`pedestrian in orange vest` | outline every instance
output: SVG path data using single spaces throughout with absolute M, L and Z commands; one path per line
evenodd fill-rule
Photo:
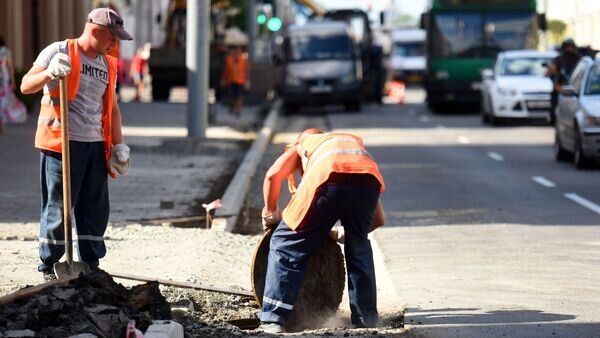
M 21 90 L 24 94 L 31 94 L 43 89 L 43 94 L 34 145 L 41 150 L 40 168 L 42 200 L 40 225 L 39 251 L 41 263 L 38 267 L 46 280 L 57 278 L 51 269 L 64 253 L 64 245 L 62 175 L 62 150 L 59 90 L 59 78 L 66 78 L 69 121 L 69 137 L 71 174 L 71 192 L 79 253 L 79 257 L 93 269 L 97 269 L 101 258 L 105 256 L 106 250 L 103 236 L 107 226 L 109 216 L 108 175 L 115 177 L 126 174 L 129 168 L 129 149 L 124 143 L 121 127 L 121 114 L 116 98 L 117 59 L 108 55 L 118 40 L 132 40 L 131 36 L 125 31 L 121 17 L 113 10 L 106 8 L 97 8 L 90 12 L 81 37 L 52 43 L 42 51 L 22 81 Z
M 301 133 L 296 142 L 288 146 L 269 169 L 264 180 L 263 191 L 265 207 L 262 212 L 264 229 L 273 228 L 269 252 L 262 311 L 259 316 L 261 323 L 260 330 L 270 333 L 279 333 L 283 332 L 302 283 L 302 278 L 309 258 L 326 238 L 337 221 L 341 221 L 345 234 L 345 256 L 348 274 L 348 282 L 352 323 L 357 327 L 374 327 L 378 321 L 375 276 L 372 251 L 368 236 L 369 232 L 384 224 L 384 211 L 379 197 L 384 190 L 384 182 L 377 165 L 366 150 L 360 137 L 344 133 L 324 133 L 317 129 L 308 129 Z M 286 178 L 292 196 L 282 214 L 278 206 L 281 184 Z M 302 175 L 302 182 L 296 187 L 293 177 L 297 169 Z
M 222 86 L 226 88 L 229 111 L 229 113 L 238 116 L 240 115 L 243 104 L 243 99 L 245 91 L 249 90 L 250 83 L 249 80 L 249 72 L 248 57 L 246 53 L 243 53 L 241 46 L 233 46 L 230 52 L 226 57 L 221 82 Z

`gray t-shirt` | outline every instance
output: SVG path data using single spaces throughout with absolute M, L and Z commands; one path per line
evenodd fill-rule
M 103 55 L 98 55 L 95 59 L 91 59 L 84 55 L 80 49 L 80 56 L 81 66 L 79 70 L 80 74 L 80 81 L 77 94 L 74 100 L 69 103 L 69 139 L 74 141 L 87 142 L 92 142 L 103 141 L 102 120 L 102 98 L 108 86 L 108 65 L 106 59 Z M 60 52 L 68 55 L 67 41 L 54 42 L 44 49 L 35 60 L 34 64 L 44 68 L 48 67 L 52 58 L 55 54 Z M 59 79 L 53 79 L 44 88 L 44 94 L 50 93 L 49 91 L 58 87 L 59 83 Z M 70 71 L 77 71 L 73 69 Z

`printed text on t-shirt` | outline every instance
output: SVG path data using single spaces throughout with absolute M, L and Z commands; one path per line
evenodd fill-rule
M 108 81 L 108 72 L 98 68 L 86 64 L 82 64 L 81 70 L 81 74 L 94 77 L 106 81 Z

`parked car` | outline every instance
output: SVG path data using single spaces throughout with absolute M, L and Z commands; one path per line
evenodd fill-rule
M 556 115 L 554 152 L 557 160 L 562 161 L 572 158 L 577 168 L 586 168 L 600 157 L 600 60 L 595 61 L 588 57 L 584 57 L 575 68 L 567 85 L 563 86 L 559 94 Z
M 532 50 L 513 50 L 499 53 L 493 70 L 489 69 L 482 70 L 482 105 L 481 110 L 483 123 L 497 124 L 503 119 L 511 118 L 520 119 L 541 118 L 550 119 L 552 81 L 545 75 L 547 66 L 557 54 L 555 51 L 543 52 Z
M 425 49 L 424 45 L 425 41 L 425 31 L 421 29 L 410 29 L 397 29 L 392 32 L 392 44 L 390 58 L 390 66 L 393 80 L 406 82 L 421 83 L 424 79 L 425 70 L 426 66 Z
M 362 82 L 362 70 L 360 50 L 352 37 L 352 32 L 347 24 L 342 21 L 310 21 L 303 25 L 293 25 L 288 28 L 285 34 L 282 63 L 283 67 L 282 93 L 285 112 L 289 113 L 297 111 L 302 105 L 343 104 L 347 111 L 360 111 L 362 102 L 361 86 Z

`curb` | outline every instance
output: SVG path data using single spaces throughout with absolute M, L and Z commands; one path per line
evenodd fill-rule
M 243 206 L 246 196 L 249 190 L 252 179 L 276 128 L 279 117 L 279 112 L 281 101 L 277 101 L 270 110 L 264 124 L 257 137 L 253 142 L 237 170 L 232 180 L 228 186 L 222 198 L 222 207 L 216 210 L 212 224 L 211 229 L 215 230 L 232 232 L 234 230 L 240 211 Z

